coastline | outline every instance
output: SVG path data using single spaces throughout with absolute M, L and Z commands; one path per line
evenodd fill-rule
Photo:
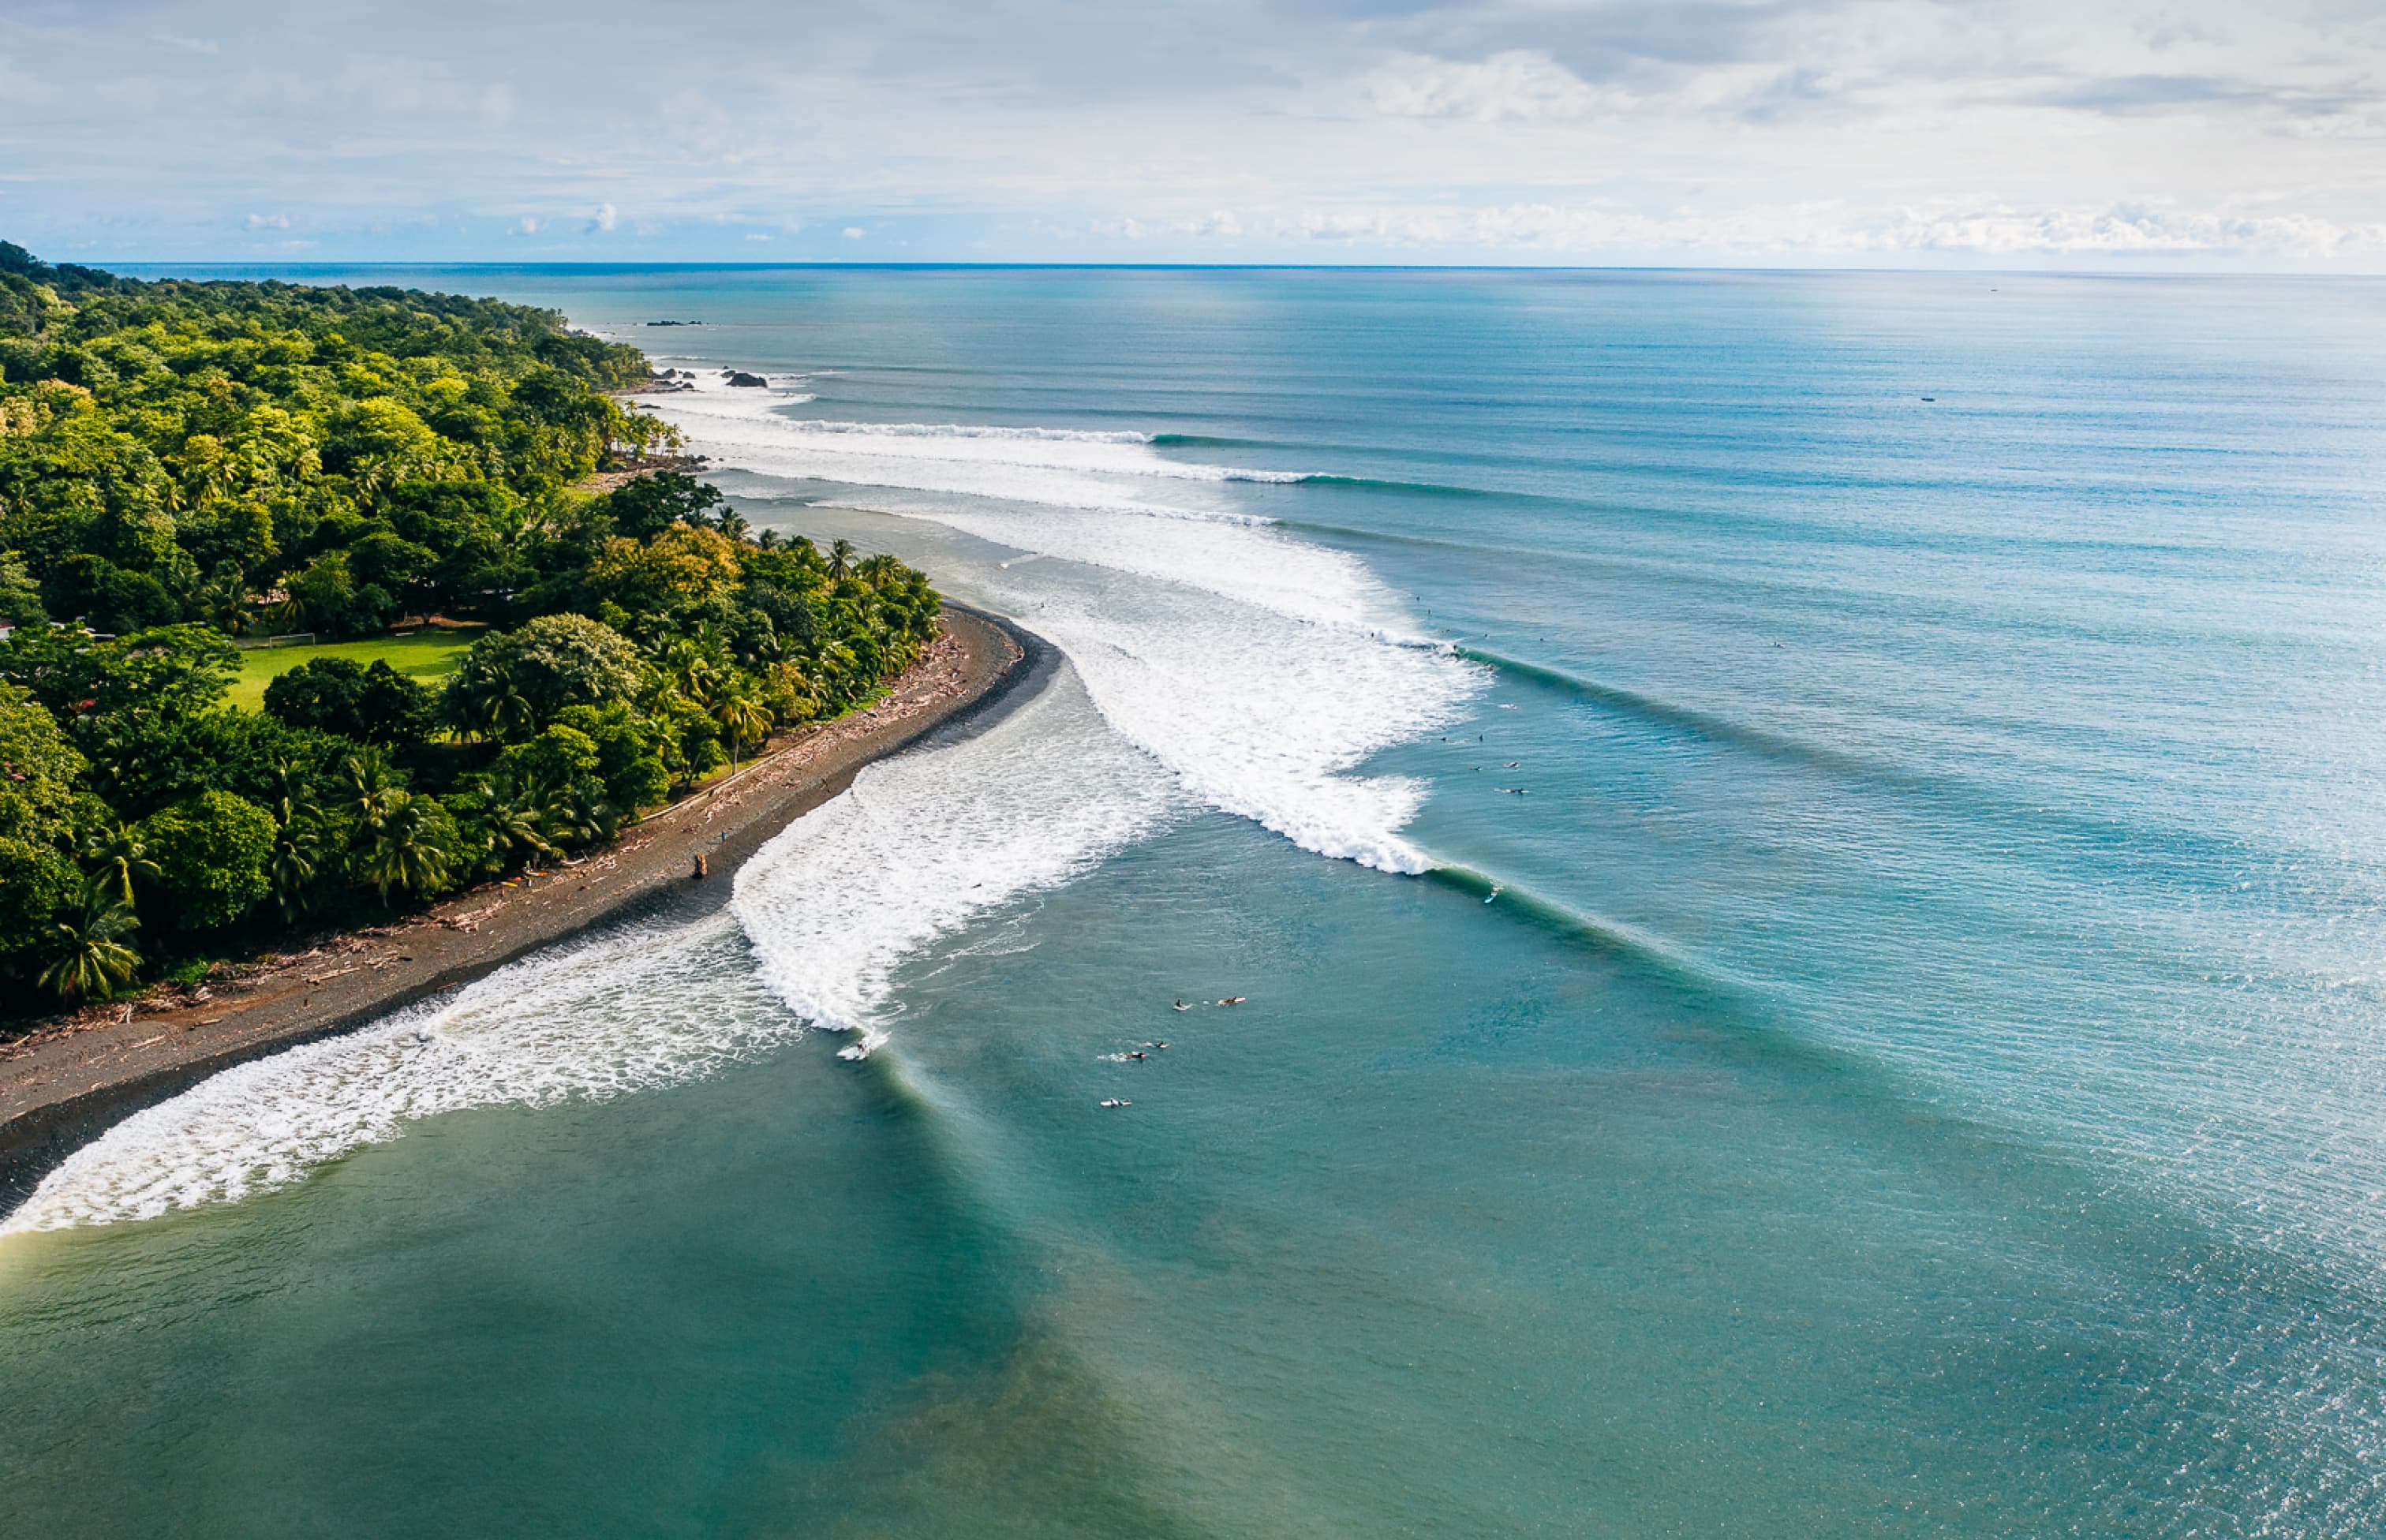
M 120 1120 L 239 1063 L 361 1027 L 400 1008 L 471 983 L 534 951 L 609 924 L 707 912 L 728 902 L 736 870 L 785 825 L 843 792 L 862 768 L 943 732 L 964 732 L 1052 670 L 1054 654 L 1035 636 L 997 617 L 948 602 L 938 644 L 870 710 L 805 729 L 734 776 L 655 812 L 609 846 L 517 886 L 491 883 L 388 926 L 345 933 L 200 998 L 0 1049 L 0 1212 L 23 1200 L 66 1156 Z M 688 870 L 698 851 L 707 857 L 708 877 L 693 881 Z

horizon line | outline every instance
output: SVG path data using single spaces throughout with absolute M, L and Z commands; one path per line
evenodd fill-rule
M 1542 273 L 1965 276 L 2032 278 L 2298 279 L 2349 281 L 2386 279 L 2386 271 L 2319 271 L 2287 269 L 2180 268 L 1762 265 L 1728 263 L 1188 262 L 1092 262 L 1049 260 L 919 260 L 915 261 L 655 259 L 310 258 L 43 258 L 105 269 L 243 268 L 290 270 L 312 269 L 410 269 L 733 270 L 1000 270 Z

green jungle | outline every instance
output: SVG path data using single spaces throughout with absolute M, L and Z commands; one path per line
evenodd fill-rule
M 297 933 L 376 922 L 450 891 L 589 847 L 785 728 L 865 705 L 935 636 L 940 601 L 922 574 L 890 558 L 752 532 L 715 488 L 685 473 L 673 431 L 619 399 L 651 377 L 638 350 L 573 332 L 556 311 L 394 289 L 133 280 L 0 245 L 0 1012 L 13 1018 L 111 997 L 149 980 L 199 981 L 212 966 Z M 249 649 L 270 637 L 316 643 L 281 661 Z M 232 700 L 244 672 L 258 710 Z

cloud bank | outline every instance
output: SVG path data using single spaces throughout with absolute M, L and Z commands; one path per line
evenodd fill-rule
M 2386 269 L 2386 10 L 2329 0 L 2284 5 L 2231 0 L 1232 0 L 1101 6 L 1081 0 L 585 4 L 565 9 L 436 0 L 409 4 L 36 2 L 0 12 L 0 233 L 63 257 L 414 259 L 897 259 L 2028 264 Z

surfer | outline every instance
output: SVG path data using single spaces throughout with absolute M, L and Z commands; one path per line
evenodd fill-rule
M 1142 1061 L 1148 1059 L 1148 1053 L 1139 1050 L 1131 1051 L 1124 1056 L 1131 1060 Z
M 1188 1010 L 1193 1008 L 1180 998 L 1174 1003 L 1172 1009 L 1182 1012 Z
M 1124 1098 L 1105 1098 L 1099 1104 L 1104 1108 L 1116 1108 L 1128 1107 L 1132 1105 L 1130 1100 Z

